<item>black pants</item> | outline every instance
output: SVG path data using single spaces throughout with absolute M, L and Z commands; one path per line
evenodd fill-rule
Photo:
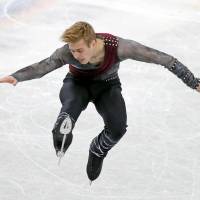
M 74 77 L 72 74 L 68 73 L 63 81 L 63 85 L 60 91 L 60 99 L 62 106 L 60 113 L 66 112 L 72 117 L 74 122 L 76 122 L 80 114 L 87 106 L 89 102 L 93 102 L 97 111 L 102 117 L 105 125 L 103 130 L 98 136 L 94 138 L 91 144 L 90 149 L 93 153 L 95 153 L 99 156 L 105 156 L 110 149 L 119 141 L 126 131 L 127 123 L 127 119 L 125 103 L 121 93 L 121 84 L 119 78 L 117 77 L 113 79 L 105 81 L 83 80 Z

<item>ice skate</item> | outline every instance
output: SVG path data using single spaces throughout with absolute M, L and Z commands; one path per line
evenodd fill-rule
M 54 145 L 56 152 L 56 154 L 59 158 L 59 164 L 61 159 L 62 158 L 67 150 L 71 144 L 73 137 L 73 135 L 71 131 L 73 126 L 72 121 L 70 117 L 67 113 L 61 113 L 61 115 L 59 116 L 57 121 L 55 125 L 53 130 L 52 131 L 53 135 Z
M 92 180 L 93 181 L 98 178 L 98 177 L 100 174 L 102 169 L 103 161 L 105 157 L 99 157 L 90 151 L 89 150 L 89 154 L 87 166 L 87 173 L 88 177 L 90 180 L 90 185 L 92 184 Z
M 70 137 L 69 134 L 65 134 L 63 138 L 62 143 L 61 150 L 57 152 L 57 157 L 59 157 L 58 164 L 59 166 L 61 161 L 61 160 L 65 153 L 64 150 L 64 146 L 65 142 L 67 139 L 67 137 Z M 69 143 L 69 140 L 73 141 L 71 140 L 73 139 L 69 139 L 68 141 Z M 69 146 L 68 144 L 68 146 L 67 149 Z

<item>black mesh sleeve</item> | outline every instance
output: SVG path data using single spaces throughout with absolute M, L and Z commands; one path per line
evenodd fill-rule
M 131 59 L 144 62 L 158 64 L 165 66 L 169 65 L 174 59 L 173 57 L 165 53 L 149 47 L 143 45 L 135 41 L 127 39 L 119 38 L 118 56 L 121 61 L 128 59 Z
M 38 62 L 23 68 L 10 75 L 17 79 L 18 82 L 20 82 L 33 79 L 40 78 L 46 74 L 68 63 L 67 61 L 68 59 L 66 58 L 68 55 L 68 49 L 66 45 L 63 46 L 63 47 L 56 49 L 53 54 L 49 57 Z M 65 54 L 65 57 L 64 56 Z
M 188 86 L 194 89 L 196 89 L 200 82 L 200 79 L 196 78 L 190 70 L 175 58 L 165 53 L 149 47 L 143 45 L 139 43 L 132 40 L 120 38 L 119 39 L 118 56 L 121 61 L 128 59 L 133 59 L 139 61 L 150 63 L 159 64 L 163 66 L 173 73 L 179 78 Z
M 193 89 L 196 89 L 200 82 L 200 79 L 199 78 L 195 78 L 195 77 L 191 71 L 184 65 L 176 59 L 175 59 L 174 63 L 166 67 L 167 69 L 173 73 L 182 80 L 185 84 Z

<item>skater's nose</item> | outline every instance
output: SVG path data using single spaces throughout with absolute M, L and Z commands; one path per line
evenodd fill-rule
M 74 52 L 73 57 L 74 55 L 75 59 L 80 60 L 81 58 L 81 57 L 79 52 Z

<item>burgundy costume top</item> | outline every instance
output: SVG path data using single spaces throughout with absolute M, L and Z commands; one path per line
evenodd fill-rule
M 80 69 L 76 67 L 72 64 L 69 65 L 70 72 L 75 76 L 85 78 L 83 77 L 91 78 L 101 74 L 105 72 L 110 69 L 111 66 L 119 61 L 117 54 L 118 42 L 118 41 L 117 37 L 111 34 L 107 33 L 97 33 L 97 37 L 99 36 L 104 40 L 105 52 L 104 60 L 103 61 L 97 69 L 93 69 L 87 70 Z

